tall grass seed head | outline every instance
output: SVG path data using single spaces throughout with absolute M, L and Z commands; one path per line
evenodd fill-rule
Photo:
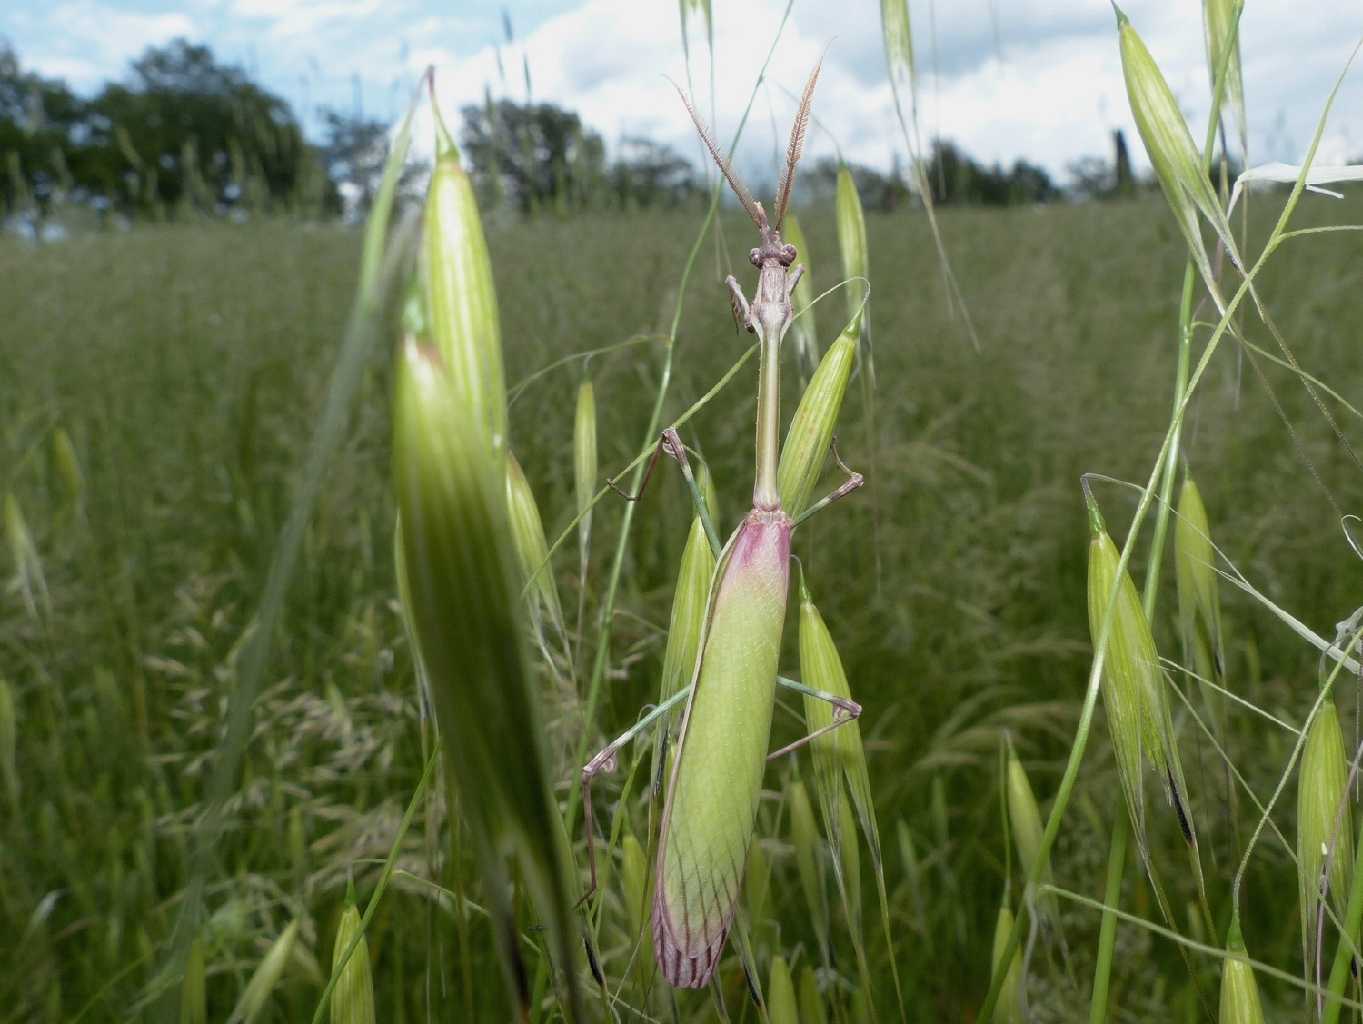
M 506 455 L 506 501 L 510 516 L 511 531 L 523 579 L 530 584 L 531 591 L 540 608 L 554 626 L 561 629 L 563 622 L 562 610 L 552 568 L 548 563 L 549 549 L 539 509 L 528 481 L 518 460 L 508 451 Z
M 710 587 L 715 565 L 715 558 L 699 517 L 694 517 L 683 551 L 673 598 L 661 676 L 660 699 L 664 700 L 681 690 L 691 682 L 699 653 Z
M 1229 106 L 1234 117 L 1243 160 L 1247 146 L 1247 129 L 1239 35 L 1235 15 L 1236 0 L 1203 0 L 1204 30 L 1211 87 L 1215 90 L 1215 80 L 1224 60 L 1226 64 L 1225 73 L 1224 103 Z
M 301 921 L 295 918 L 272 944 L 243 989 L 237 1003 L 228 1019 L 228 1024 L 253 1024 L 265 1010 L 273 993 L 280 985 L 293 954 L 298 937 Z
M 1239 261 L 1238 252 L 1227 221 L 1207 175 L 1203 173 L 1201 156 L 1189 132 L 1186 121 L 1168 84 L 1145 44 L 1123 12 L 1118 7 L 1119 47 L 1130 108 L 1151 162 L 1179 226 L 1205 280 L 1210 283 L 1215 281 L 1206 247 L 1199 230 L 1198 213 L 1206 218 L 1237 265 Z
M 53 461 L 57 475 L 62 483 L 65 499 L 72 504 L 79 502 L 83 491 L 84 483 L 83 473 L 72 441 L 65 428 L 58 427 L 53 435 L 52 444 Z
M 765 995 L 767 1006 L 767 1018 L 771 1024 L 799 1024 L 799 1012 L 794 985 L 787 962 L 781 955 L 772 956 L 767 989 Z
M 1027 1019 L 1024 1015 L 1022 959 L 1021 945 L 1015 948 L 1013 955 L 1005 966 L 1002 962 L 1008 939 L 1014 923 L 1014 916 L 1006 901 L 1000 906 L 994 932 L 991 959 L 991 979 L 1003 972 L 1004 976 L 994 1014 L 992 1019 L 1000 1024 L 1022 1024 Z
M 507 414 L 499 313 L 490 260 L 470 178 L 453 147 L 443 147 L 438 153 L 425 202 L 420 269 L 430 337 L 446 366 L 450 383 L 471 410 L 474 420 L 483 426 L 488 444 L 499 449 L 506 444 Z
M 1121 782 L 1138 839 L 1145 842 L 1145 815 L 1142 763 L 1147 759 L 1175 804 L 1186 838 L 1192 840 L 1192 825 L 1156 647 L 1139 595 L 1128 573 L 1121 573 L 1106 650 L 1101 688 Z M 1089 552 L 1088 605 L 1091 638 L 1096 648 L 1121 558 L 1094 505 L 1090 505 L 1092 534 Z
M 1200 675 L 1207 668 L 1212 669 L 1214 682 L 1224 673 L 1224 660 L 1218 580 L 1206 509 L 1195 482 L 1188 476 L 1180 490 L 1175 528 L 1175 558 L 1180 628 L 1186 658 L 1196 662 L 1201 659 L 1209 661 L 1209 666 L 1197 665 Z
M 787 432 L 778 467 L 778 489 L 782 506 L 792 518 L 797 518 L 807 509 L 827 458 L 856 354 L 856 336 L 849 331 L 840 335 L 825 353 L 802 396 Z
M 791 780 L 788 785 L 788 799 L 790 819 L 790 838 L 794 850 L 798 877 L 806 908 L 814 919 L 816 933 L 822 944 L 827 942 L 827 911 L 820 856 L 821 842 L 813 809 L 804 784 L 798 780 Z
M 823 998 L 819 990 L 818 979 L 813 967 L 806 965 L 800 971 L 798 986 L 799 1012 L 799 1024 L 828 1024 Z
M 862 204 L 850 168 L 844 163 L 839 165 L 836 184 L 836 224 L 844 277 L 848 279 L 864 279 L 868 277 L 869 259 L 865 220 Z M 845 287 L 849 321 L 848 332 L 859 338 L 861 334 L 865 291 L 865 284 L 859 280 L 854 280 Z
M 363 933 L 361 916 L 357 907 L 352 903 L 347 905 L 342 913 L 334 943 L 332 969 L 334 974 L 339 971 L 339 976 L 332 994 L 330 1008 L 331 1024 L 374 1024 L 376 1020 L 371 966 L 367 940 Z M 348 960 L 341 967 L 342 959 L 352 943 L 358 936 L 358 941 Z
M 1327 695 L 1309 726 L 1298 770 L 1297 839 L 1298 881 L 1302 918 L 1303 940 L 1311 959 L 1322 890 L 1327 882 L 1331 904 L 1342 917 L 1348 895 L 1354 857 L 1354 843 L 1348 787 L 1349 761 L 1333 697 Z M 1328 877 L 1325 870 L 1327 851 L 1331 850 Z
M 589 537 L 591 526 L 591 502 L 594 496 L 598 471 L 597 432 L 597 417 L 593 383 L 590 377 L 584 377 L 579 386 L 575 409 L 573 445 L 574 486 L 578 513 L 582 518 L 579 524 L 579 533 Z
M 844 779 L 876 862 L 880 862 L 879 841 L 871 801 L 869 773 L 859 722 L 853 718 L 811 742 L 816 789 L 830 835 L 841 827 L 839 806 L 845 803 L 843 784 Z M 852 697 L 842 661 L 829 630 L 813 601 L 802 570 L 800 574 L 800 621 L 799 644 L 801 675 L 806 686 L 848 700 Z M 807 731 L 812 733 L 833 723 L 836 709 L 828 701 L 807 695 L 803 698 Z M 842 842 L 856 843 L 855 830 L 844 830 Z
M 180 1024 L 207 1024 L 206 999 L 206 969 L 203 937 L 196 937 L 190 944 L 180 991 Z
M 1040 858 L 1043 834 L 1042 821 L 1038 804 L 1025 772 L 1010 743 L 1007 756 L 1007 776 L 1006 785 L 1009 822 L 1024 874 L 1030 877 L 1033 867 Z M 1050 881 L 1050 866 L 1048 862 L 1042 868 L 1039 877 L 1043 884 Z
M 447 779 L 469 823 L 491 895 L 501 900 L 503 853 L 516 855 L 522 878 L 566 968 L 571 1001 L 577 1001 L 572 965 L 578 942 L 567 911 L 567 881 L 559 815 L 549 788 L 538 697 L 533 691 L 523 643 L 514 543 L 508 523 L 505 457 L 489 446 L 479 411 L 464 401 L 440 355 L 408 340 L 400 352 L 394 408 L 394 474 L 412 629 L 426 674 L 443 747 Z M 512 963 L 505 963 L 509 986 L 517 982 Z
M 1265 1019 L 1260 1001 L 1254 972 L 1247 959 L 1246 951 L 1237 921 L 1233 920 L 1228 934 L 1227 951 L 1229 955 L 1222 960 L 1222 975 L 1218 1019 L 1218 1024 L 1264 1024 Z

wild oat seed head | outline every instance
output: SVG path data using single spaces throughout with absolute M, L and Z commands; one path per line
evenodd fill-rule
M 488 445 L 500 449 L 506 444 L 507 416 L 499 314 L 490 260 L 471 181 L 456 152 L 448 149 L 438 157 L 429 185 L 423 218 L 423 236 L 420 265 L 429 333 L 445 364 L 450 382 L 484 428 Z
M 511 531 L 523 579 L 531 584 L 531 589 L 539 608 L 558 629 L 563 625 L 562 609 L 551 565 L 547 564 L 549 551 L 540 513 L 532 491 L 519 462 L 509 450 L 506 455 L 506 501 L 510 516 Z
M 993 1018 L 999 1024 L 1025 1024 L 1023 996 L 1022 950 L 1019 944 L 1005 968 L 1002 962 L 1008 938 L 1014 923 L 1014 917 L 1006 901 L 1000 907 L 996 921 L 991 958 L 991 978 L 1004 971 L 1004 978 Z
M 1328 884 L 1330 905 L 1342 919 L 1348 895 L 1354 857 L 1354 837 L 1348 787 L 1349 760 L 1333 696 L 1327 696 L 1309 726 L 1298 771 L 1297 841 L 1298 883 L 1302 920 L 1303 941 L 1308 963 L 1314 963 L 1317 925 L 1322 889 Z M 1333 850 L 1326 875 L 1326 849 Z M 1327 922 L 1326 934 L 1334 930 Z
M 1246 958 L 1246 953 L 1238 923 L 1233 920 L 1228 936 L 1227 945 L 1228 956 L 1222 960 L 1222 976 L 1219 1007 L 1218 1024 L 1264 1024 L 1264 1018 L 1253 970 Z
M 1218 580 L 1215 552 L 1211 541 L 1207 513 L 1198 489 L 1192 478 L 1188 476 L 1181 488 L 1175 526 L 1175 555 L 1180 631 L 1182 636 L 1185 661 L 1193 663 L 1200 675 L 1218 682 L 1224 669 L 1224 662 Z
M 847 332 L 860 337 L 866 285 L 860 280 L 868 277 L 869 260 L 864 211 L 851 171 L 845 163 L 839 165 L 836 188 L 836 223 L 844 278 L 850 280 L 845 289 L 849 321 Z
M 352 902 L 343 911 L 334 942 L 332 970 L 334 974 L 339 968 L 340 974 L 332 995 L 330 1007 L 331 1024 L 375 1024 L 376 1019 L 370 958 L 367 942 L 361 927 L 361 914 Z M 358 935 L 359 940 L 344 967 L 340 967 L 342 957 Z
M 816 369 L 791 421 L 782 449 L 778 471 L 778 489 L 783 509 L 793 518 L 798 518 L 808 507 L 825 464 L 856 355 L 856 336 L 849 328 L 831 345 Z
M 1128 573 L 1122 572 L 1106 652 L 1101 689 L 1121 781 L 1137 838 L 1143 845 L 1146 837 L 1142 763 L 1148 759 L 1166 793 L 1171 786 L 1180 793 L 1177 811 L 1189 834 L 1192 826 L 1157 650 L 1138 593 Z M 1096 646 L 1121 557 L 1097 514 L 1096 505 L 1090 505 L 1093 533 L 1089 549 L 1088 606 L 1091 638 Z
M 773 1024 L 799 1024 L 799 1013 L 794 986 L 786 960 L 780 955 L 772 956 L 767 990 L 764 994 L 767 1004 L 768 1020 Z

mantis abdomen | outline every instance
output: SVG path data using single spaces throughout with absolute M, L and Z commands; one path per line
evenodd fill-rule
M 731 540 L 715 575 L 707 624 L 664 809 L 653 913 L 655 954 L 666 979 L 676 987 L 703 987 L 712 975 L 732 922 L 754 823 L 768 745 L 788 586 L 791 521 L 780 509 L 751 511 Z

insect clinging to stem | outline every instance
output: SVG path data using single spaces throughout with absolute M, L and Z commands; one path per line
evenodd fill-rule
M 717 555 L 690 685 L 664 701 L 594 757 L 581 771 L 592 891 L 596 891 L 596 875 L 590 788 L 593 776 L 614 767 L 619 749 L 682 701 L 686 701 L 661 819 L 652 914 L 653 945 L 663 976 L 676 987 L 704 987 L 714 973 L 734 918 L 746 858 L 753 835 L 765 761 L 792 751 L 861 714 L 857 703 L 777 676 L 788 589 L 792 531 L 800 521 L 863 484 L 861 475 L 850 471 L 844 484 L 808 509 L 784 509 L 779 482 L 779 349 L 793 318 L 791 294 L 802 273 L 795 248 L 780 238 L 809 121 L 812 98 L 820 67 L 816 65 L 804 89 L 792 128 L 772 219 L 742 183 L 685 96 L 681 96 L 706 147 L 760 234 L 749 256 L 760 277 L 751 302 L 732 275 L 725 280 L 737 323 L 757 336 L 760 349 L 757 404 L 755 479 L 751 509 Z M 836 707 L 833 722 L 771 754 L 767 754 L 777 684 L 828 701 Z M 685 450 L 674 430 L 668 430 L 653 455 L 664 452 L 679 462 L 690 481 Z M 692 488 L 701 517 L 709 519 L 698 491 Z M 825 451 L 807 454 L 822 463 Z

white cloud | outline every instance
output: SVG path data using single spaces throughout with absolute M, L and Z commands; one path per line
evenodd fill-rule
M 267 21 L 269 34 L 275 39 L 294 39 L 372 18 L 382 12 L 389 18 L 399 13 L 399 5 L 390 1 L 386 4 L 381 0 L 232 0 L 231 12 L 235 17 Z
M 1107 3 L 1079 4 L 1071 0 L 1017 0 L 1013 3 L 963 0 L 936 6 L 936 25 L 929 23 L 922 2 L 913 4 L 920 81 L 918 109 L 924 139 L 938 132 L 984 161 L 1030 159 L 1063 177 L 1067 163 L 1083 155 L 1109 155 L 1113 128 L 1124 128 L 1138 163 L 1144 158 L 1127 109 L 1113 16 Z M 529 58 L 535 97 L 574 108 L 611 143 L 628 134 L 648 134 L 696 153 L 689 121 L 664 74 L 686 81 L 675 6 L 625 0 L 588 0 L 573 10 L 546 21 L 503 58 L 507 81 L 499 78 L 493 45 L 453 59 L 439 44 L 410 54 L 407 71 L 415 75 L 427 61 L 438 64 L 440 96 L 449 109 L 480 101 L 485 87 L 522 100 L 521 53 Z M 783 137 L 794 103 L 785 90 L 797 90 L 826 45 L 829 50 L 815 103 L 816 116 L 839 139 L 847 158 L 886 167 L 895 151 L 903 152 L 881 49 L 878 4 L 797 3 L 751 117 L 739 163 L 759 175 L 773 176 L 775 134 Z M 1363 28 L 1358 11 L 1301 19 L 1293 0 L 1260 0 L 1244 15 L 1243 44 L 1253 150 L 1267 158 L 1299 159 L 1333 80 Z M 784 7 L 782 0 L 714 4 L 718 138 L 730 138 Z M 1209 104 L 1200 13 L 1195 5 L 1133 0 L 1126 9 L 1164 70 L 1199 139 Z M 1329 139 L 1332 149 L 1363 148 L 1363 138 L 1348 130 L 1361 114 L 1359 88 L 1349 83 L 1337 104 Z M 709 115 L 708 62 L 702 50 L 695 70 L 699 107 Z M 815 130 L 809 147 L 815 159 L 835 149 L 827 132 Z M 940 74 L 932 74 L 934 45 Z
M 194 37 L 196 24 L 182 13 L 147 14 L 123 11 L 89 0 L 75 0 L 45 11 L 41 20 L 33 16 L 15 18 L 15 27 L 22 30 L 17 39 L 21 61 L 45 75 L 64 78 L 77 89 L 95 88 L 106 79 L 122 76 L 129 62 L 149 46 L 165 43 L 178 36 Z M 40 45 L 23 45 L 33 35 L 42 38 Z M 0 36 L 6 32 L 5 22 L 0 19 Z

